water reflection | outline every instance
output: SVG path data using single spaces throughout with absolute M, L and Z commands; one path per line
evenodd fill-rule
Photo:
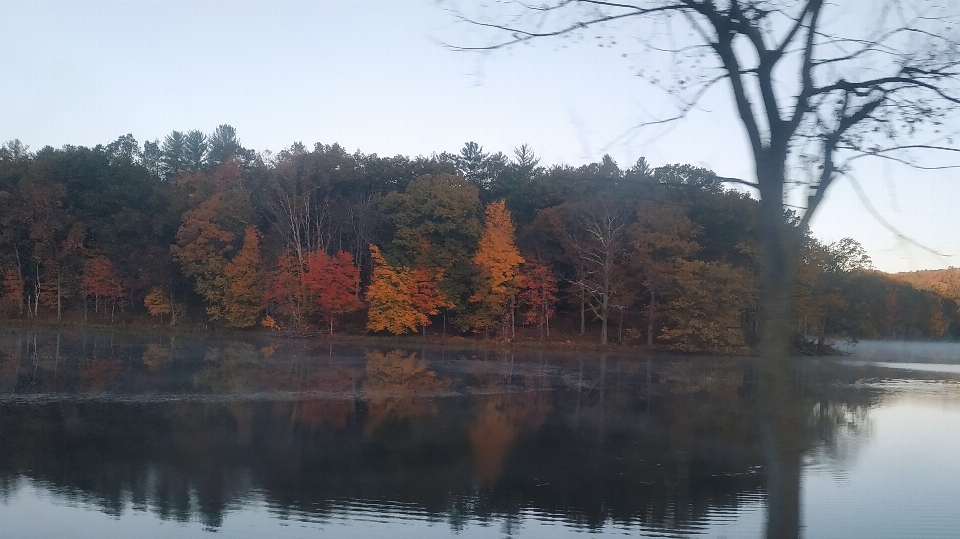
M 762 398 L 756 365 L 749 359 L 664 357 L 637 359 L 608 355 L 520 354 L 496 351 L 360 349 L 297 341 L 230 341 L 182 337 L 7 332 L 0 339 L 0 504 L 17 506 L 32 491 L 111 515 L 123 522 L 146 513 L 161 521 L 198 522 L 208 530 L 222 530 L 232 515 L 255 515 L 254 522 L 367 522 L 366 514 L 382 519 L 411 518 L 461 532 L 496 523 L 490 532 L 524 536 L 523 530 L 558 522 L 574 530 L 621 532 L 625 530 L 684 536 L 712 532 L 774 498 L 765 466 Z M 780 493 L 799 506 L 801 459 L 819 459 L 841 469 L 854 460 L 872 431 L 870 412 L 884 398 L 885 388 L 856 382 L 878 377 L 877 367 L 822 361 L 799 362 L 790 381 L 793 396 L 775 413 L 791 444 L 784 454 L 794 456 Z

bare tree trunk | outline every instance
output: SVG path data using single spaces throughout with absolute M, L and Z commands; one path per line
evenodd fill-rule
M 761 279 L 760 370 L 759 419 L 767 479 L 768 501 L 767 538 L 799 538 L 800 520 L 800 505 L 799 496 L 801 465 L 800 419 L 795 415 L 797 395 L 791 383 L 790 334 L 793 317 L 793 256 L 795 252 L 792 233 L 783 216 L 784 156 L 772 159 L 757 158 L 757 170 L 761 194 L 760 217 L 760 231 L 763 250 L 763 269 Z
M 601 318 L 601 331 L 600 342 L 605 345 L 608 341 L 608 325 L 609 303 L 609 293 L 605 292 L 602 298 L 600 318 Z
M 622 341 L 623 325 L 623 315 L 624 307 L 621 306 L 619 310 L 620 314 L 618 328 L 618 343 L 622 344 L 623 340 Z
M 16 259 L 17 265 L 17 272 L 20 284 L 20 288 L 18 296 L 18 300 L 19 314 L 22 317 L 24 313 L 24 292 L 23 287 L 24 281 L 22 267 L 18 248 L 15 248 Z
M 655 288 L 652 287 L 650 291 L 650 300 L 648 313 L 647 336 L 647 345 L 652 347 L 654 338 L 654 312 L 656 303 Z
M 35 280 L 34 307 L 34 318 L 37 318 L 39 313 L 39 299 L 41 287 L 41 282 L 39 272 L 39 264 L 35 268 L 36 282 Z
M 542 342 L 544 339 L 544 329 L 547 322 L 546 314 L 547 310 L 545 302 L 545 298 L 542 297 L 541 306 L 540 305 L 541 311 L 538 316 L 539 320 L 538 319 L 539 340 Z
M 580 334 L 582 337 L 585 333 L 585 301 L 586 303 L 584 286 L 581 283 L 580 287 L 581 291 L 580 300 Z
M 544 325 L 546 329 L 546 335 L 548 339 L 550 335 L 549 316 L 549 306 L 546 305 L 546 301 L 544 301 Z

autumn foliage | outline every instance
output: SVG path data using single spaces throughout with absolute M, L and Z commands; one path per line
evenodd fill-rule
M 540 261 L 528 257 L 520 269 L 518 284 L 520 302 L 525 309 L 523 323 L 527 325 L 535 324 L 538 328 L 541 340 L 545 337 L 549 337 L 549 322 L 554 313 L 554 309 L 557 299 L 557 281 L 552 271 Z
M 308 270 L 302 277 L 305 290 L 317 305 L 323 318 L 329 323 L 330 333 L 333 334 L 334 320 L 337 315 L 359 310 L 364 306 L 359 297 L 360 272 L 351 254 L 341 251 L 331 256 L 322 251 L 309 254 L 307 264 Z
M 151 316 L 158 316 L 162 319 L 163 315 L 172 314 L 172 304 L 168 294 L 158 287 L 153 287 L 144 300 L 144 304 Z
M 232 327 L 250 327 L 258 323 L 263 307 L 263 277 L 261 269 L 260 252 L 260 234 L 256 226 L 248 226 L 245 232 L 243 245 L 239 253 L 224 268 L 225 291 L 222 308 L 223 317 L 227 320 L 227 324 Z
M 272 313 L 271 320 L 274 320 L 273 316 L 282 317 L 296 328 L 305 328 L 305 318 L 309 311 L 306 289 L 304 285 L 304 267 L 296 255 L 291 249 L 287 249 L 278 258 L 274 269 L 267 273 L 264 299 L 267 303 L 268 312 Z
M 364 392 L 369 396 L 368 407 L 369 416 L 364 431 L 369 434 L 387 420 L 415 419 L 420 417 L 436 415 L 437 410 L 435 397 L 437 392 L 445 390 L 449 385 L 448 381 L 439 379 L 423 360 L 417 359 L 416 354 L 396 350 L 383 354 L 375 352 L 367 353 L 366 373 L 367 377 L 364 383 Z
M 438 313 L 440 309 L 448 304 L 436 285 L 442 276 L 440 272 L 430 272 L 424 269 L 412 269 L 402 266 L 393 266 L 389 264 L 375 245 L 370 245 L 371 256 L 374 262 L 374 267 L 371 282 L 367 290 L 366 299 L 369 306 L 367 328 L 373 331 L 387 331 L 397 335 L 413 331 L 430 324 L 430 316 Z
M 99 312 L 99 307 L 102 301 L 105 306 L 107 302 L 111 302 L 111 314 L 115 310 L 116 304 L 125 298 L 125 291 L 120 277 L 113 263 L 107 258 L 101 255 L 87 261 L 81 283 L 85 296 L 94 298 L 95 306 L 95 311 Z
M 318 326 L 333 333 L 339 321 L 365 319 L 366 331 L 399 334 L 426 331 L 442 317 L 444 330 L 511 339 L 574 339 L 702 352 L 739 351 L 757 343 L 763 329 L 757 291 L 763 260 L 758 200 L 729 188 L 710 170 L 682 164 L 652 167 L 642 158 L 623 170 L 611 157 L 579 166 L 541 166 L 527 146 L 512 155 L 485 152 L 472 141 L 459 152 L 420 158 L 349 153 L 337 144 L 293 145 L 269 157 L 243 148 L 228 125 L 205 140 L 202 132 L 172 133 L 165 141 L 140 145 L 129 134 L 94 148 L 70 146 L 31 153 L 17 141 L 0 145 L 0 316 L 4 318 L 111 321 L 118 313 L 126 323 L 151 316 L 196 327 L 224 326 L 314 333 Z M 805 230 L 790 228 L 796 248 L 793 328 L 797 342 L 820 343 L 829 337 L 960 338 L 960 269 L 932 270 L 893 275 L 874 270 L 863 247 L 851 238 L 824 245 Z
M 23 301 L 23 281 L 16 269 L 11 267 L 4 271 L 0 283 L 0 311 L 5 311 L 11 313 L 18 312 L 22 309 Z
M 492 328 L 499 324 L 505 324 L 505 318 L 512 307 L 519 276 L 518 268 L 524 261 L 515 245 L 515 232 L 510 213 L 504 200 L 490 203 L 486 209 L 486 216 L 477 251 L 473 260 L 479 271 L 475 283 L 474 294 L 469 298 L 471 302 L 478 304 L 478 310 L 474 318 L 474 327 L 479 330 Z

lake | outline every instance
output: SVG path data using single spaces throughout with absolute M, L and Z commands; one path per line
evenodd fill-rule
M 756 359 L 585 353 L 343 345 L 259 337 L 236 340 L 197 336 L 16 330 L 0 330 L 0 539 L 63 537 L 298 537 L 549 537 L 597 536 L 762 538 L 770 500 Z M 800 487 L 793 492 L 800 505 L 800 536 L 811 538 L 960 537 L 960 345 L 863 342 L 843 358 L 799 358 L 793 366 L 788 414 L 799 460 Z

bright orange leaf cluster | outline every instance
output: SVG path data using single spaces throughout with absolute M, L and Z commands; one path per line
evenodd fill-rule
M 248 226 L 245 231 L 243 246 L 238 254 L 224 267 L 224 276 L 226 280 L 226 288 L 223 301 L 223 315 L 230 327 L 251 327 L 258 322 L 263 306 L 263 277 L 260 265 L 260 234 L 256 226 Z
M 367 328 L 373 331 L 381 331 L 385 330 L 397 335 L 413 331 L 430 324 L 429 316 L 439 314 L 439 309 L 450 304 L 436 286 L 442 278 L 442 272 L 432 272 L 423 268 L 412 269 L 402 266 L 392 266 L 388 263 L 375 245 L 370 245 L 371 256 L 374 262 L 374 268 L 371 283 L 367 290 L 366 298 L 369 305 Z
M 515 231 L 510 213 L 502 199 L 487 206 L 484 227 L 480 238 L 478 250 L 473 260 L 480 271 L 475 283 L 475 290 L 469 301 L 480 304 L 480 309 L 476 315 L 474 325 L 476 329 L 486 329 L 503 322 L 504 317 L 511 306 L 518 282 L 518 268 L 524 261 L 514 243 Z

